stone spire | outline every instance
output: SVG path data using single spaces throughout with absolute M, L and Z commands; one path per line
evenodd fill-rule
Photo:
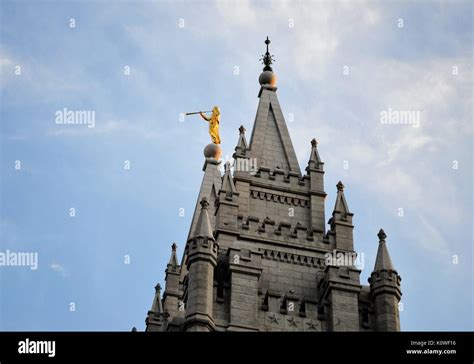
M 204 165 L 202 169 L 204 172 L 199 192 L 192 217 L 188 235 L 187 242 L 193 236 L 194 236 L 200 213 L 200 201 L 204 198 L 206 198 L 208 205 L 208 215 L 211 227 L 211 232 L 215 226 L 215 202 L 217 199 L 218 192 L 222 184 L 222 176 L 220 170 L 218 168 L 221 162 L 215 158 L 209 157 L 205 157 Z M 181 260 L 180 280 L 182 281 L 187 274 L 187 267 L 185 263 L 186 259 L 186 248 Z
M 329 302 L 328 317 L 329 330 L 333 331 L 358 331 L 360 327 L 359 324 L 359 297 L 361 292 L 360 277 L 360 270 L 356 268 L 353 263 L 346 264 L 326 264 L 325 273 L 324 277 L 318 284 L 320 302 Z M 330 244 L 330 249 L 355 257 L 353 241 L 353 235 L 352 214 L 349 210 L 344 194 L 344 186 L 340 180 L 336 185 L 337 193 L 335 206 L 330 220 L 331 228 L 328 232 L 328 237 Z
M 146 331 L 161 331 L 166 328 L 168 315 L 164 312 L 161 297 L 161 287 L 159 283 L 155 287 L 155 294 L 152 305 L 151 309 L 148 311 L 147 316 L 145 320 L 146 326 Z
M 171 317 L 168 318 L 172 321 L 176 317 L 184 315 L 178 310 L 180 293 L 179 282 L 181 267 L 178 263 L 177 256 L 177 246 L 174 242 L 171 247 L 172 250 L 170 258 L 165 271 L 165 289 L 163 295 L 163 307 L 164 311 Z
M 150 312 L 154 313 L 155 315 L 162 314 L 163 312 L 163 308 L 161 298 L 161 285 L 158 283 L 155 287 L 155 295 Z
M 194 211 L 188 235 L 188 239 L 194 234 L 194 230 L 196 226 L 200 212 L 200 202 L 203 198 L 207 198 L 210 224 L 213 229 L 214 227 L 215 220 L 214 215 L 214 205 L 217 198 L 217 195 L 222 183 L 222 176 L 218 167 L 221 162 L 213 158 L 206 158 L 203 168 L 204 174 Z
M 238 194 L 234 184 L 230 170 L 231 169 L 230 164 L 229 162 L 226 162 L 224 168 L 225 166 L 225 170 L 224 175 L 222 181 L 222 186 L 219 192 L 219 196 L 224 195 L 227 200 L 233 200 L 234 195 Z
M 216 237 L 223 228 L 225 231 L 231 230 L 237 232 L 237 227 L 238 201 L 237 199 L 240 194 L 237 190 L 231 172 L 231 167 L 229 162 L 226 162 L 224 175 L 222 180 L 222 184 L 216 204 L 215 223 Z
M 213 318 L 213 305 L 214 301 L 213 296 L 214 270 L 217 264 L 217 258 L 219 246 L 214 237 L 208 214 L 208 209 L 209 203 L 205 197 L 200 202 L 201 208 L 195 230 L 193 235 L 189 240 L 186 248 L 187 254 L 186 264 L 188 269 L 187 284 L 184 294 L 187 298 L 187 302 L 184 326 L 185 331 L 211 331 L 215 329 Z
M 310 205 L 311 229 L 308 235 L 317 241 L 321 241 L 325 233 L 325 202 L 326 194 L 324 191 L 324 165 L 318 152 L 316 139 L 311 139 L 311 149 L 310 156 L 306 170 L 307 174 L 303 177 L 305 178 L 309 177 L 310 185 Z
M 370 296 L 375 312 L 375 322 L 377 331 L 400 331 L 400 321 L 398 305 L 402 296 L 401 289 L 401 278 L 393 267 L 386 245 L 386 235 L 382 228 L 378 233 L 379 243 L 378 250 L 374 270 L 368 280 L 370 284 Z
M 312 171 L 323 171 L 323 169 L 324 163 L 322 162 L 318 152 L 317 146 L 318 142 L 313 138 L 311 141 L 311 149 L 310 158 L 308 162 L 308 167 L 307 165 L 306 170 L 308 174 Z
M 287 127 L 276 93 L 276 77 L 270 65 L 274 62 L 267 49 L 267 51 L 262 60 L 265 65 L 264 69 L 259 78 L 259 82 L 261 86 L 259 97 L 260 98 L 249 147 L 250 151 L 250 157 L 255 158 L 258 168 L 264 167 L 270 170 L 279 170 L 297 175 L 301 175 L 300 169 Z M 268 49 L 269 40 L 267 39 L 266 43 Z
M 374 268 L 374 271 L 389 270 L 394 270 L 392 262 L 386 245 L 386 235 L 383 229 L 380 229 L 379 234 L 378 232 L 379 243 L 377 255 Z
M 344 184 L 340 181 L 336 184 L 337 190 L 337 195 L 334 209 L 333 216 L 337 216 L 338 218 L 342 219 L 346 218 L 348 214 L 350 214 L 349 208 L 346 200 L 344 194 L 344 188 L 345 188 Z
M 233 159 L 240 158 L 245 158 L 248 148 L 248 144 L 245 135 L 246 130 L 242 124 L 239 128 L 239 137 L 237 145 L 235 148 L 235 152 L 233 155 Z
M 191 228 L 184 246 L 183 257 L 177 265 L 175 244 L 171 249 L 162 296 L 158 293 L 152 309 L 158 312 L 149 314 L 147 320 L 147 331 L 353 331 L 399 330 L 398 303 L 401 295 L 400 279 L 389 258 L 384 235 L 380 235 L 379 253 L 368 285 L 361 285 L 359 266 L 353 240 L 353 215 L 346 200 L 344 185 L 340 181 L 331 199 L 334 209 L 327 230 L 325 205 L 326 193 L 324 187 L 323 145 L 311 139 L 310 154 L 304 162 L 307 172 L 302 175 L 278 99 L 274 66 L 267 38 L 265 54 L 262 59 L 264 68 L 259 80 L 258 107 L 251 135 L 248 140 L 244 126 L 240 127 L 234 155 L 235 165 L 226 163 L 222 173 L 218 170 L 219 162 L 211 145 L 205 153 L 204 174 L 193 214 L 185 212 L 186 219 L 192 218 Z M 302 270 L 307 275 L 301 279 Z
M 208 210 L 209 204 L 206 197 L 203 197 L 200 202 L 201 208 L 197 223 L 192 238 L 205 238 L 214 239 L 213 234 L 213 229 L 210 222 L 209 217 Z
M 335 239 L 335 248 L 353 251 L 353 228 L 352 221 L 353 213 L 350 212 L 344 193 L 344 184 L 340 181 L 336 185 L 337 189 L 337 193 L 335 205 L 331 218 L 329 221 L 331 228 L 331 232 Z
M 172 246 L 172 251 L 169 262 L 168 263 L 168 267 L 173 268 L 175 268 L 179 266 L 176 253 L 177 247 L 176 243 L 173 243 Z

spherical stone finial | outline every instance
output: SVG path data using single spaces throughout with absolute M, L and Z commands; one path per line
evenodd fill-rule
M 170 247 L 172 247 L 172 251 L 176 251 L 177 247 L 176 243 L 173 242 L 172 246 Z
M 259 77 L 259 81 L 260 85 L 269 85 L 273 87 L 276 87 L 276 83 L 277 79 L 276 75 L 271 71 L 267 71 L 269 70 L 262 72 Z
M 222 150 L 220 146 L 216 144 L 212 143 L 210 143 L 205 147 L 203 152 L 205 157 L 208 158 L 212 158 L 219 161 L 222 155 Z
M 316 147 L 318 143 L 316 139 L 314 137 L 311 141 L 311 143 L 312 147 Z

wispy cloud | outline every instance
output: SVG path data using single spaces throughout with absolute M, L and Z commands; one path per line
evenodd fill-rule
M 447 264 L 451 255 L 455 252 L 448 242 L 445 236 L 445 232 L 441 229 L 439 225 L 435 223 L 430 219 L 420 214 L 415 217 L 419 223 L 418 226 L 419 228 L 413 232 L 415 236 L 416 241 L 420 243 L 425 251 L 432 253 L 434 252 L 438 256 L 443 257 Z
M 67 277 L 68 275 L 68 273 L 64 267 L 60 264 L 56 263 L 52 263 L 50 266 L 51 269 L 58 274 L 63 277 Z
M 417 244 L 435 256 L 446 255 L 450 245 L 442 236 L 459 229 L 460 219 L 471 215 L 469 202 L 453 205 L 452 197 L 457 195 L 456 187 L 459 183 L 458 174 L 452 167 L 452 160 L 468 157 L 472 132 L 470 124 L 466 122 L 470 114 L 470 97 L 465 95 L 465 86 L 473 83 L 468 71 L 471 65 L 465 60 L 447 58 L 420 63 L 412 63 L 389 61 L 377 66 L 370 57 L 360 63 L 360 68 L 373 70 L 371 77 L 359 74 L 348 76 L 351 85 L 363 85 L 364 92 L 362 96 L 354 94 L 354 99 L 365 105 L 363 109 L 353 103 L 342 105 L 336 98 L 326 99 L 325 107 L 337 109 L 339 102 L 339 107 L 353 109 L 350 120 L 342 121 L 333 114 L 325 112 L 314 106 L 296 113 L 304 117 L 290 125 L 296 140 L 308 138 L 314 136 L 320 141 L 320 152 L 326 163 L 326 169 L 356 184 L 351 187 L 369 193 L 377 200 L 387 202 L 380 207 L 396 219 L 397 206 L 402 207 L 412 215 L 416 211 L 417 218 L 412 223 L 417 236 L 425 240 L 409 239 L 413 244 Z M 408 125 L 385 125 L 380 122 L 380 111 L 388 107 L 403 110 L 420 110 L 421 119 L 419 128 Z M 309 144 L 296 144 L 298 154 L 305 164 L 309 150 Z M 459 64 L 464 74 L 452 75 L 452 64 Z M 349 162 L 349 170 L 342 169 L 343 161 Z M 344 87 L 343 83 L 335 82 L 334 88 Z M 360 87 L 354 87 L 357 93 Z M 443 226 L 443 233 L 438 227 Z
M 115 121 L 110 121 L 102 122 L 101 120 L 97 120 L 95 127 L 89 128 L 85 125 L 56 125 L 48 130 L 46 134 L 49 136 L 61 137 L 62 136 L 93 136 L 91 135 L 128 136 L 137 137 L 141 139 L 150 139 L 152 140 L 164 138 L 170 134 L 150 123 L 140 123 L 138 120 L 135 124 L 125 120 Z

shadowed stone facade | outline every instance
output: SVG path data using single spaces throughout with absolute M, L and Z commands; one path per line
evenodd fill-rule
M 154 300 L 146 320 L 146 331 L 400 331 L 398 304 L 401 297 L 400 284 L 401 279 L 392 264 L 386 245 L 386 235 L 382 229 L 379 233 L 379 246 L 375 265 L 367 286 L 360 284 L 360 271 L 352 262 L 348 264 L 336 260 L 328 261 L 328 252 L 334 257 L 355 257 L 353 234 L 352 214 L 344 195 L 344 184 L 337 183 L 336 202 L 326 229 L 324 175 L 324 164 L 320 157 L 316 140 L 311 140 L 311 151 L 305 173 L 301 173 L 293 146 L 277 96 L 276 80 L 267 57 L 260 81 L 259 104 L 249 145 L 242 125 L 239 129 L 239 137 L 235 148 L 233 174 L 229 163 L 225 163 L 225 171 L 222 176 L 218 168 L 220 161 L 210 158 L 204 160 L 203 179 L 183 256 L 179 265 L 176 253 L 176 244 L 172 246 L 171 258 L 166 268 L 165 288 L 163 293 L 157 284 Z

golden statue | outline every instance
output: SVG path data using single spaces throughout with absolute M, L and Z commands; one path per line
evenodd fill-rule
M 207 117 L 203 112 L 199 112 L 200 116 L 206 121 L 209 122 L 209 133 L 214 144 L 220 144 L 221 142 L 219 134 L 220 114 L 220 110 L 218 106 L 214 106 L 212 110 L 212 113 L 210 117 Z

